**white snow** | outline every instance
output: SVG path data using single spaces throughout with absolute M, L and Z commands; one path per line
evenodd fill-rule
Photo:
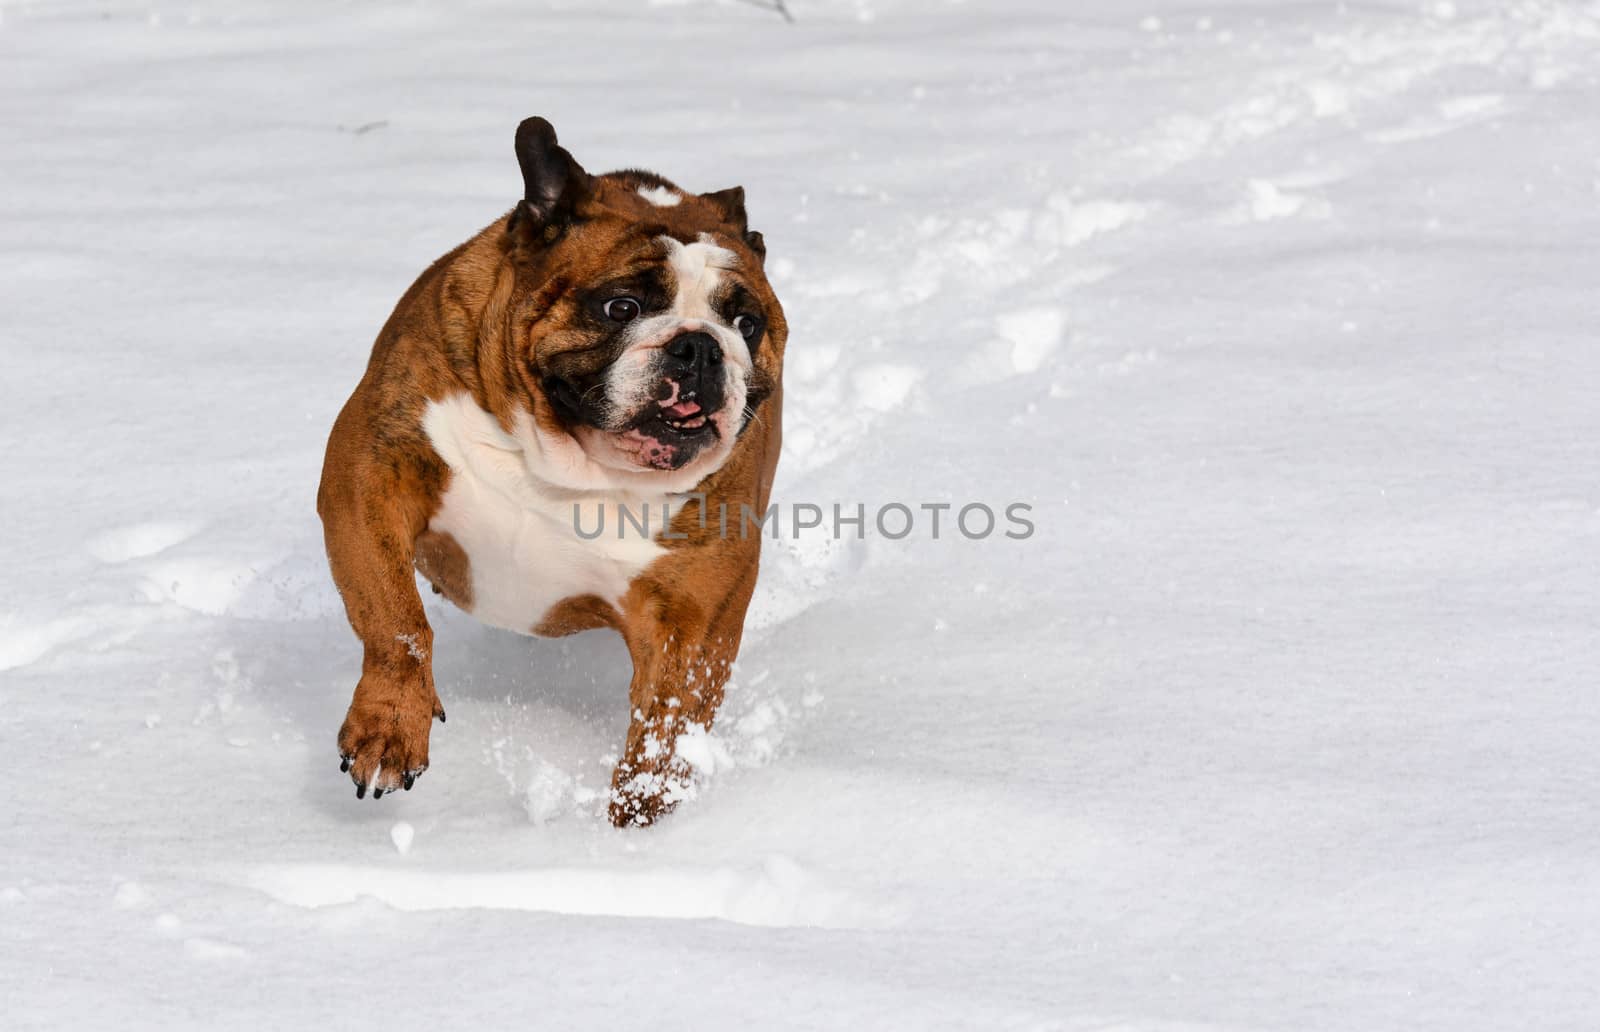
M 1328 2 L 789 0 L 794 24 L 756 3 L 543 0 L 414 4 L 37 0 L 0 6 L 1 479 L 11 543 L 0 563 L 0 750 L 8 780 L 0 840 L 0 1023 L 8 1029 L 433 1028 L 1591 1029 L 1600 1013 L 1600 480 L 1600 5 L 1590 0 Z M 511 133 L 528 114 L 544 114 L 588 168 L 648 167 L 700 192 L 743 185 L 792 327 L 779 501 L 867 509 L 863 535 L 770 540 L 739 667 L 715 732 L 680 744 L 697 769 L 694 797 L 658 828 L 619 832 L 604 821 L 604 790 L 627 724 L 627 652 L 605 633 L 543 643 L 481 626 L 428 594 L 444 723 L 415 790 L 357 801 L 333 743 L 362 659 L 325 568 L 313 502 L 326 434 L 393 303 L 421 270 L 521 196 Z M 1033 536 L 972 541 L 947 529 L 965 504 L 1032 504 Z M 921 518 L 905 540 L 885 540 L 870 514 L 898 501 Z M 933 541 L 921 504 L 952 505 Z
M 104 562 L 120 563 L 155 555 L 179 544 L 193 536 L 197 529 L 194 525 L 183 523 L 148 522 L 110 529 L 90 540 L 87 547 L 90 553 Z
M 398 853 L 403 855 L 409 852 L 415 838 L 415 828 L 407 821 L 398 821 L 390 828 L 390 838 Z
M 483 909 L 649 918 L 714 919 L 766 927 L 798 926 L 832 928 L 891 926 L 895 916 L 882 906 L 865 905 L 815 883 L 815 879 L 790 859 L 772 855 L 747 871 L 722 867 L 700 870 L 654 865 L 642 870 L 613 870 L 592 866 L 570 869 L 550 867 L 512 871 L 447 871 L 323 865 L 260 866 L 243 877 L 244 884 L 293 906 L 313 908 L 344 904 L 369 896 L 401 911 Z
M 148 901 L 148 895 L 141 885 L 135 882 L 123 882 L 117 886 L 113 899 L 114 905 L 120 909 L 136 909 L 144 907 Z
M 1015 372 L 1024 374 L 1036 372 L 1058 349 L 1064 333 L 1065 317 L 1061 311 L 1050 307 L 1032 307 L 1004 313 L 998 317 L 996 325 L 1000 336 L 1009 342 L 1011 366 Z

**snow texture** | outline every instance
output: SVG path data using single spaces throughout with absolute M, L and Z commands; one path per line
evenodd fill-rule
M 1600 4 L 1417 2 L 789 0 L 794 24 L 756 3 L 624 0 L 373 4 L 62 0 L 0 4 L 0 346 L 4 347 L 0 464 L 11 543 L 0 563 L 0 747 L 9 787 L 0 837 L 0 1022 L 6 1029 L 937 1028 L 1205 1030 L 1592 1029 L 1600 1022 L 1600 403 Z M 743 184 L 792 326 L 779 500 L 868 508 L 866 534 L 770 541 L 743 655 L 716 731 L 682 744 L 696 796 L 657 828 L 619 832 L 603 821 L 603 792 L 627 723 L 625 650 L 604 633 L 542 643 L 484 627 L 430 597 L 438 684 L 449 713 L 416 791 L 357 802 L 333 748 L 361 658 L 325 569 L 313 500 L 326 433 L 390 308 L 418 271 L 518 199 L 513 126 L 543 114 L 590 169 L 650 166 L 697 192 Z M 970 539 L 950 529 L 961 506 L 1031 504 L 1032 537 Z M 914 507 L 916 532 L 890 541 L 870 517 L 889 501 Z M 937 541 L 919 505 L 950 504 Z

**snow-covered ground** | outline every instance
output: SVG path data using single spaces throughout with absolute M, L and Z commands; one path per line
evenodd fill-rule
M 1600 1016 L 1600 3 L 791 0 L 795 25 L 749 3 L 282 3 L 68 0 L 0 5 L 0 473 L 8 534 L 0 609 L 0 1027 L 15 1028 L 515 1028 L 1594 1029 Z M 391 305 L 419 270 L 518 198 L 511 130 L 537 112 L 590 169 L 645 164 L 702 191 L 743 183 L 792 324 L 781 499 L 822 504 L 1030 503 L 1037 532 L 1026 541 L 952 535 L 772 543 L 735 688 L 704 758 L 715 770 L 699 797 L 652 830 L 614 831 L 596 800 L 626 725 L 626 652 L 605 633 L 548 643 L 496 632 L 431 602 L 447 724 L 434 729 L 431 771 L 411 794 L 357 802 L 333 746 L 360 661 L 324 567 L 313 499 L 325 435 Z

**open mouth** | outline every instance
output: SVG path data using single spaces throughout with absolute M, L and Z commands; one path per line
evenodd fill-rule
M 721 434 L 715 415 L 692 400 L 658 404 L 638 414 L 625 430 L 615 434 L 615 445 L 633 464 L 644 468 L 668 471 L 681 469 L 709 450 L 716 448 Z
M 696 402 L 690 401 L 663 407 L 651 415 L 637 427 L 643 433 L 661 440 L 682 443 L 715 436 L 715 428 L 706 412 Z

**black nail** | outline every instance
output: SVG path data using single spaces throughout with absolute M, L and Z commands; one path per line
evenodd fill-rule
M 346 773 L 349 771 L 351 764 L 351 759 L 348 757 L 342 757 L 341 760 L 340 771 Z
M 381 799 L 382 795 L 383 795 L 385 790 L 381 788 L 374 789 L 374 799 Z
M 447 718 L 445 711 L 441 709 L 438 714 L 438 718 L 441 723 L 446 722 Z
M 404 776 L 403 783 L 403 788 L 407 791 L 411 790 L 415 782 L 415 775 L 409 773 Z
M 359 799 L 364 799 L 366 793 L 367 787 L 365 783 L 358 783 L 356 787 L 356 797 Z

